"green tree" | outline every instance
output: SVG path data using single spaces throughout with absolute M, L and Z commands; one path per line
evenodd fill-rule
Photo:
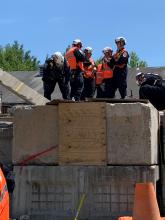
M 13 44 L 8 44 L 4 47 L 0 46 L 0 68 L 1 68 L 6 71 L 30 71 L 37 70 L 39 66 L 39 62 L 36 57 L 30 55 L 31 52 L 28 50 L 29 51 L 25 51 L 22 44 L 20 44 L 16 41 L 15 40 Z
M 131 52 L 130 55 L 129 65 L 131 68 L 142 67 L 147 67 L 148 66 L 146 61 L 140 60 L 140 59 L 136 53 L 137 52 Z
M 102 63 L 102 57 L 101 57 L 97 59 L 96 59 L 95 63 L 97 67 L 98 65 L 98 64 Z

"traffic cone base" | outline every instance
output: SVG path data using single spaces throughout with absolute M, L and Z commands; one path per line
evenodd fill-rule
M 133 220 L 133 217 L 125 216 L 123 217 L 119 217 L 118 220 Z M 160 217 L 160 220 L 165 220 L 165 217 Z
M 124 216 L 126 217 L 119 217 L 118 220 L 133 220 L 133 218 L 128 216 Z
M 160 217 L 160 213 L 159 208 L 157 202 L 156 194 L 155 192 L 153 183 L 137 183 L 135 189 L 135 194 L 133 212 L 133 217 L 129 217 L 127 216 L 123 217 L 119 217 L 118 220 L 165 220 L 165 217 Z

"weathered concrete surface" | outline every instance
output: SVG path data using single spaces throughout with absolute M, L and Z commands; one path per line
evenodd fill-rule
M 11 115 L 5 114 L 0 114 L 0 121 L 2 122 L 6 121 L 4 122 L 13 122 L 13 117 Z
M 165 112 L 163 111 L 159 112 L 160 114 L 160 123 L 161 127 L 160 131 L 161 139 L 161 146 L 162 160 L 163 164 L 165 164 Z
M 2 112 L 2 93 L 0 91 L 0 115 Z
M 165 214 L 165 164 L 162 164 L 160 167 L 160 172 L 161 170 L 160 174 L 161 180 L 161 187 L 160 192 L 162 197 L 161 200 L 161 210 L 163 213 L 163 217 Z
M 0 121 L 0 163 L 7 164 L 12 164 L 12 154 L 13 138 L 13 124 L 12 122 Z
M 13 164 L 17 164 L 25 160 L 31 156 L 31 155 L 35 155 L 44 151 L 46 151 L 51 147 L 58 145 L 58 127 L 57 106 L 35 106 L 27 109 L 25 108 L 16 109 L 13 113 L 14 129 L 13 157 Z M 57 154 L 58 150 L 56 146 L 56 148 L 47 152 L 40 156 L 28 161 L 28 164 L 57 164 Z
M 149 165 L 158 163 L 158 128 L 159 122 L 158 118 L 159 118 L 158 112 L 151 104 L 133 103 L 129 103 L 127 104 L 107 104 L 107 136 L 108 158 L 108 164 L 141 165 Z
M 32 104 L 39 105 L 45 105 L 45 104 L 50 101 L 36 91 L 31 88 L 15 77 L 8 73 L 0 69 L 0 83 L 4 86 L 8 88 L 9 90 L 18 95 L 18 96 Z
M 14 209 L 13 217 L 17 218 L 25 213 L 30 216 L 32 220 L 59 220 L 74 219 L 75 214 L 81 197 L 83 193 L 87 193 L 87 197 L 81 210 L 79 219 L 98 220 L 116 220 L 118 216 L 132 215 L 132 210 L 134 195 L 134 187 L 136 182 L 153 182 L 155 184 L 159 177 L 159 173 L 158 166 L 81 166 L 26 166 L 22 168 L 19 166 L 14 166 L 16 185 L 13 198 L 13 211 Z

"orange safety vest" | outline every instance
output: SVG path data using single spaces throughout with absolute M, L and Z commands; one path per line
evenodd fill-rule
M 2 171 L 0 167 L 0 220 L 9 220 L 9 195 L 8 193 L 6 181 Z
M 83 62 L 78 62 L 77 64 L 76 58 L 74 54 L 74 52 L 77 48 L 78 47 L 73 47 L 69 49 L 66 53 L 65 58 L 66 58 L 71 69 L 72 70 L 77 70 L 75 69 L 80 68 L 82 70 L 84 70 L 83 66 Z
M 102 64 L 98 64 L 98 66 L 96 76 L 96 85 L 101 85 L 104 78 L 104 74 L 102 66 Z
M 91 63 L 91 65 L 87 67 L 84 67 L 84 77 L 87 78 L 95 78 L 95 76 L 93 72 L 94 67 L 95 63 L 93 59 L 91 58 L 89 58 L 89 60 Z
M 107 64 L 107 62 L 103 62 L 103 67 L 102 65 L 103 68 L 104 76 L 105 80 L 107 78 L 112 78 L 113 76 L 113 71 Z
M 125 48 L 124 47 L 121 51 L 117 51 L 114 55 L 114 59 L 117 60 L 125 53 L 123 52 L 127 52 Z M 123 67 L 127 65 L 124 63 L 123 64 L 113 66 L 115 67 L 113 68 L 117 67 L 122 68 L 125 68 Z

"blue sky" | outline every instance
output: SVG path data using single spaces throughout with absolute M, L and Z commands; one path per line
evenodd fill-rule
M 1 32 L 0 37 L 0 45 L 4 46 L 8 43 L 13 43 L 14 40 L 18 40 L 18 42 L 23 44 L 25 49 L 30 50 L 32 55 L 36 56 L 42 63 L 48 53 L 50 55 L 56 51 L 64 51 L 67 46 L 76 38 L 80 38 L 83 42 L 83 46 L 91 46 L 94 50 L 93 55 L 95 59 L 102 55 L 102 49 L 106 46 L 111 46 L 115 51 L 116 49 L 114 39 L 119 36 L 124 36 L 127 40 L 127 47 L 128 51 L 135 51 L 141 59 L 146 61 L 149 66 L 165 66 L 165 0 L 104 0 L 100 1 L 86 0 L 81 1 L 75 0 L 6 0 L 4 1 L 0 0 L 1 5 L 0 22 L 0 28 Z

